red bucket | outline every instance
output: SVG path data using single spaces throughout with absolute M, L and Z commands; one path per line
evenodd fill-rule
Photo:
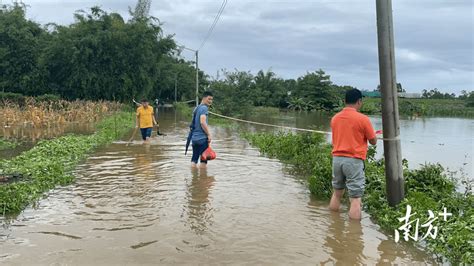
M 216 159 L 217 156 L 216 155 L 215 151 L 209 146 L 201 155 L 201 161 L 207 161 Z

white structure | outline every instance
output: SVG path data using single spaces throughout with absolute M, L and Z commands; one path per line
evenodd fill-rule
M 399 98 L 422 98 L 422 97 L 421 93 L 413 93 L 399 92 L 398 95 Z

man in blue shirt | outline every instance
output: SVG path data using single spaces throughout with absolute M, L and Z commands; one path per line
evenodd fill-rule
M 208 110 L 213 101 L 213 96 L 211 92 L 207 91 L 203 95 L 201 103 L 194 111 L 193 114 L 194 129 L 192 132 L 192 145 L 193 153 L 191 161 L 192 161 L 192 167 L 196 167 L 202 153 L 207 149 L 212 138 L 210 132 L 208 125 Z M 201 161 L 201 167 L 205 168 L 207 164 L 207 161 Z

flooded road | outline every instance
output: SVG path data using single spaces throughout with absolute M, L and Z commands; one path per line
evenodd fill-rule
M 28 208 L 14 220 L 0 228 L 0 265 L 126 265 L 147 264 L 303 264 L 307 265 L 322 264 L 391 264 L 434 263 L 428 255 L 408 245 L 397 244 L 373 224 L 364 212 L 361 223 L 348 221 L 347 209 L 340 213 L 333 213 L 327 210 L 328 202 L 312 199 L 301 177 L 290 175 L 279 161 L 263 157 L 232 129 L 211 127 L 214 138 L 213 146 L 219 158 L 209 163 L 208 169 L 192 170 L 190 166 L 190 155 L 184 157 L 184 146 L 188 124 L 171 111 L 160 116 L 161 131 L 168 136 L 154 138 L 150 145 L 142 145 L 138 139 L 128 147 L 123 140 L 98 150 L 75 170 L 77 178 L 74 184 L 50 191 L 48 197 L 40 201 L 36 209 Z

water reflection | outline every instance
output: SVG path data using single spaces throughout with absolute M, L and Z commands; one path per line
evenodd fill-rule
M 331 257 L 328 261 L 322 263 L 324 264 L 330 262 L 331 262 L 337 265 L 341 265 L 350 262 L 354 265 L 359 265 L 365 262 L 366 258 L 363 253 L 364 243 L 362 236 L 362 226 L 360 221 L 344 220 L 341 213 L 337 212 L 330 212 L 330 224 L 328 228 L 328 232 L 325 239 L 325 247 L 328 247 Z
M 153 178 L 154 176 L 154 172 L 152 163 L 153 161 L 153 155 L 150 151 L 150 144 L 146 143 L 141 145 L 141 148 L 139 145 L 139 151 L 135 156 L 135 160 L 137 167 L 137 174 L 138 172 L 140 176 L 142 176 L 146 178 Z
M 95 130 L 94 124 L 90 123 L 68 123 L 60 126 L 44 127 L 21 126 L 3 127 L 0 132 L 0 136 L 6 139 L 27 140 L 27 141 L 36 142 L 42 139 L 49 139 L 57 137 L 68 133 L 81 134 L 92 134 Z
M 211 224 L 212 226 L 213 210 L 210 196 L 215 180 L 214 176 L 209 176 L 206 168 L 193 168 L 191 170 L 192 178 L 190 183 L 187 183 L 187 208 L 186 206 L 188 220 L 187 222 L 189 227 L 197 233 L 200 234 L 206 231 Z

